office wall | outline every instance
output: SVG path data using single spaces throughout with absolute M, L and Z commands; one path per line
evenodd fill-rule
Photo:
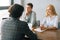
M 34 7 L 33 6 L 33 11 L 35 11 L 37 15 L 37 20 L 43 21 L 41 20 L 43 19 L 45 15 L 45 11 L 48 4 L 53 4 L 55 6 L 56 12 L 57 12 L 59 17 L 60 17 L 60 7 L 59 3 L 60 5 L 60 0 L 25 0 L 21 2 L 24 2 L 23 4 L 25 8 L 25 6 L 26 4 L 30 2 L 33 3 Z
M 36 12 L 37 20 L 40 20 L 40 21 L 43 20 L 44 17 L 45 17 L 45 13 L 47 13 L 45 11 L 48 4 L 53 4 L 55 6 L 56 11 L 59 17 L 60 17 L 60 5 L 59 4 L 60 4 L 60 0 L 14 0 L 14 5 L 15 3 L 23 5 L 25 7 L 27 3 L 29 3 L 30 2 L 33 3 L 33 6 L 35 6 L 33 7 L 33 11 L 35 11 Z M 60 18 L 59 19 L 60 19 Z
M 26 0 L 14 0 L 14 4 L 19 4 L 23 6 L 24 6 L 24 1 Z
M 14 0 L 14 4 L 17 4 L 15 3 L 20 4 L 21 4 L 21 0 Z

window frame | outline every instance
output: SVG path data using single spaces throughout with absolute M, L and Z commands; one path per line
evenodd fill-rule
M 0 10 L 8 9 L 10 7 L 8 6 L 0 6 Z M 14 0 L 11 0 L 11 4 L 10 5 L 14 4 Z

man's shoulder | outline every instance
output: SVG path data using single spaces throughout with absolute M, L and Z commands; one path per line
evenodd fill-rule
M 2 22 L 10 21 L 10 19 L 8 18 L 2 18 Z
M 34 11 L 32 11 L 32 14 L 36 14 L 36 12 Z
M 19 22 L 25 25 L 28 23 L 24 21 L 21 21 Z
M 32 11 L 32 13 L 37 13 L 34 11 Z

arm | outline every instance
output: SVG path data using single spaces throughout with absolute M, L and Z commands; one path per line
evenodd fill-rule
M 44 25 L 46 24 L 46 16 L 41 23 L 40 26 L 41 30 L 42 30 L 46 29 Z
M 40 26 L 44 26 L 46 23 L 46 17 L 42 19 L 44 20 L 42 22 L 41 20 Z
M 31 17 L 31 21 L 32 27 L 36 22 L 36 13 L 34 12 L 33 11 Z
M 46 28 L 49 29 L 53 29 L 54 30 L 58 28 L 58 17 L 56 16 L 53 22 L 53 26 Z
M 30 30 L 26 22 L 25 26 L 25 30 L 24 31 L 27 36 L 32 40 L 37 40 L 37 36 Z
M 54 30 L 58 29 L 54 26 L 46 28 L 48 30 Z
M 58 28 L 58 16 L 56 16 L 54 21 L 54 25 L 52 25 L 56 28 Z

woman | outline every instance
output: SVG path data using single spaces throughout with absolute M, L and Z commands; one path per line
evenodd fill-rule
M 58 27 L 58 18 L 57 14 L 53 5 L 49 4 L 46 9 L 46 16 L 43 20 L 43 21 L 40 26 L 40 27 L 42 30 L 47 29 L 57 29 Z

